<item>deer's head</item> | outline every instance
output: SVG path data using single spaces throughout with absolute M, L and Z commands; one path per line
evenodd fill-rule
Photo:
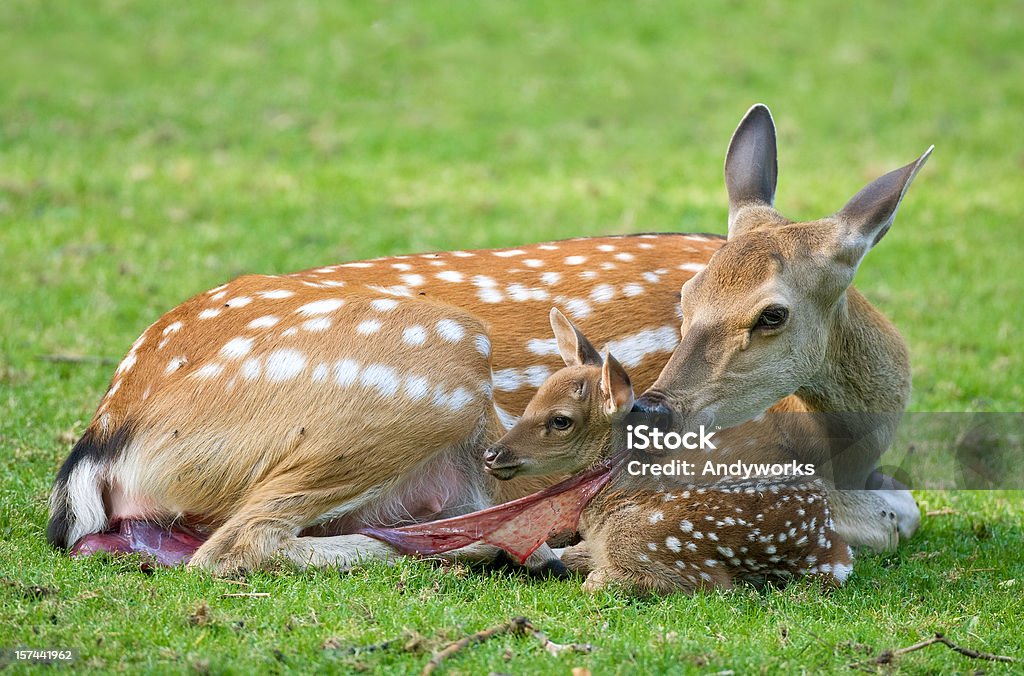
M 633 404 L 633 392 L 628 375 L 611 354 L 606 354 L 604 359 L 582 333 L 558 309 L 551 309 L 550 318 L 559 352 L 566 366 L 549 377 L 534 395 L 518 423 L 484 454 L 486 468 L 493 476 L 505 480 L 521 475 L 541 475 L 576 472 L 591 466 L 606 458 L 612 451 L 612 427 L 616 417 L 629 412 Z
M 752 106 L 733 135 L 725 160 L 725 180 L 729 197 L 728 239 L 702 270 L 681 287 L 681 340 L 656 382 L 637 402 L 640 411 L 663 413 L 674 410 L 686 425 L 715 423 L 726 428 L 750 420 L 780 399 L 812 383 L 826 365 L 826 353 L 838 322 L 845 320 L 847 291 L 864 256 L 887 232 L 911 182 L 929 156 L 931 148 L 913 162 L 868 184 L 835 214 L 816 221 L 795 223 L 781 216 L 773 207 L 777 175 L 776 135 L 771 114 L 764 105 Z

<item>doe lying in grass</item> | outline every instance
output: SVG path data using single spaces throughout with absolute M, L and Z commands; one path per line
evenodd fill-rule
M 835 530 L 823 486 L 817 481 L 782 479 L 720 480 L 710 484 L 630 485 L 628 479 L 609 486 L 589 503 L 580 520 L 580 530 L 593 563 L 584 588 L 593 591 L 613 582 L 641 592 L 691 591 L 702 588 L 731 588 L 736 580 L 760 582 L 812 575 L 834 584 L 843 584 L 852 570 L 852 551 Z M 485 456 L 489 472 L 500 479 L 532 474 L 577 472 L 608 459 L 615 452 L 613 422 L 632 408 L 634 397 L 628 375 L 610 353 L 603 360 L 589 342 L 556 308 L 550 314 L 557 344 L 566 366 L 544 382 L 519 421 Z

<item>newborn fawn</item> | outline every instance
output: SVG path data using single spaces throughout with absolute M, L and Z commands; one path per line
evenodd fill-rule
M 776 478 L 718 479 L 704 484 L 680 478 L 676 483 L 622 473 L 588 504 L 578 526 L 593 564 L 583 588 L 591 592 L 613 583 L 644 594 L 715 588 L 729 589 L 737 579 L 758 583 L 812 575 L 839 586 L 852 570 L 852 551 L 836 532 L 821 483 Z M 557 345 L 566 367 L 550 376 L 533 397 L 519 422 L 484 454 L 488 472 L 503 481 L 518 476 L 578 472 L 610 458 L 616 449 L 614 426 L 632 409 L 634 396 L 628 375 L 611 354 L 601 355 L 566 317 L 553 308 L 550 318 Z

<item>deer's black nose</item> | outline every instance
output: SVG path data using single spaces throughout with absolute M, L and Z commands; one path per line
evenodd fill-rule
M 491 447 L 486 449 L 483 456 L 484 462 L 489 465 L 493 463 L 497 458 L 500 452 L 500 447 Z
M 665 399 L 662 395 L 655 393 L 647 393 L 636 400 L 632 411 L 661 417 L 666 416 L 671 416 L 672 412 Z

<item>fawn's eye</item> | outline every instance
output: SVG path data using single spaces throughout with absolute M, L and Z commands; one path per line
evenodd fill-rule
M 572 419 L 566 416 L 560 415 L 554 415 L 549 420 L 549 426 L 553 429 L 561 431 L 567 430 L 573 423 Z
M 755 324 L 755 329 L 761 329 L 772 330 L 780 328 L 787 321 L 789 314 L 788 309 L 780 305 L 770 305 L 762 311 Z

